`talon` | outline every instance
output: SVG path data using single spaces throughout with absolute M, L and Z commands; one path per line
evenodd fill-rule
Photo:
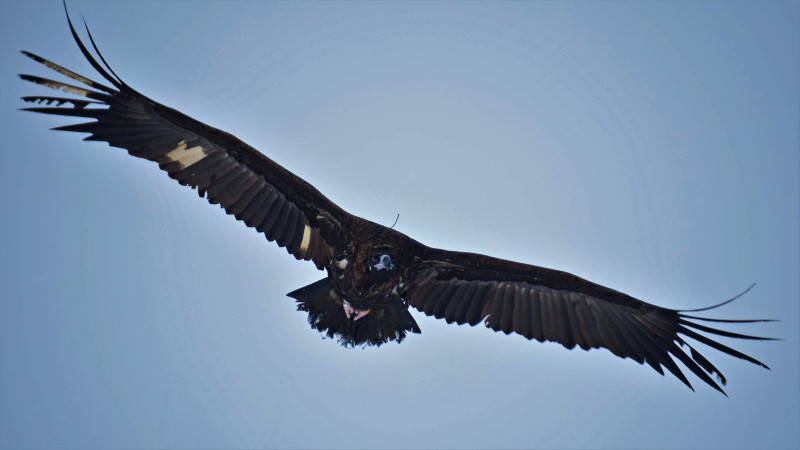
M 343 307 L 345 314 L 348 319 L 350 319 L 353 314 L 357 312 L 345 299 L 343 302 Z
M 353 320 L 356 321 L 365 316 L 370 312 L 369 308 L 368 310 L 357 310 L 357 313 Z
M 349 320 L 352 316 L 354 321 L 356 321 L 368 314 L 371 310 L 361 310 L 353 308 L 346 300 L 343 300 L 343 308 L 346 316 Z

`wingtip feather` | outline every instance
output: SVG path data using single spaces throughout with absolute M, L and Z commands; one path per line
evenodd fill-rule
M 82 42 L 72 23 L 68 12 L 66 8 L 66 4 L 64 1 L 65 12 L 71 34 L 82 53 L 96 71 L 108 81 L 112 83 L 117 89 L 123 89 L 126 85 L 121 80 L 116 78 L 107 72 L 97 61 Z M 102 55 L 98 54 L 102 61 Z
M 754 287 L 758 284 L 754 282 L 750 286 L 740 293 L 729 299 L 724 301 L 717 304 L 702 308 L 694 309 L 677 310 L 677 312 L 699 312 L 713 309 L 718 308 L 732 302 L 737 299 L 741 297 L 750 291 Z

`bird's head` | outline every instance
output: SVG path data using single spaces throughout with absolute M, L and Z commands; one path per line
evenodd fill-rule
M 371 255 L 368 262 L 370 275 L 374 278 L 380 279 L 382 280 L 387 278 L 392 274 L 395 269 L 395 259 L 392 254 L 385 251 L 374 251 Z

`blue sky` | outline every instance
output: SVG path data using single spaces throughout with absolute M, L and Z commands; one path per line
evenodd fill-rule
M 25 48 L 85 75 L 96 76 L 70 38 L 60 2 L 9 2 L 0 3 L 0 125 L 5 144 L 0 152 L 0 189 L 6 202 L 0 228 L 0 447 L 387 447 L 798 448 L 799 195 L 800 9 L 797 2 L 519 2 L 512 3 L 118 2 L 69 1 L 74 20 L 83 15 L 104 55 L 120 76 L 140 92 L 243 139 L 311 183 L 348 211 L 389 226 L 400 213 L 397 229 L 428 245 L 480 253 L 565 270 L 663 307 L 696 308 L 719 302 L 758 282 L 749 294 L 713 314 L 726 318 L 779 318 L 781 322 L 734 328 L 738 331 L 783 338 L 778 342 L 726 342 L 772 366 L 770 372 L 708 349 L 704 353 L 728 376 L 728 399 L 692 378 L 697 393 L 630 360 L 620 360 L 604 350 L 585 352 L 442 322 L 415 314 L 424 334 L 377 349 L 347 350 L 313 332 L 286 294 L 323 276 L 157 171 L 156 166 L 99 143 L 81 142 L 81 135 L 46 130 L 73 121 L 21 112 L 20 96 L 47 92 L 16 78 L 17 72 L 54 75 L 18 53 Z

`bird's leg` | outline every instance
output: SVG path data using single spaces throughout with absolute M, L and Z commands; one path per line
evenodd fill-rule
M 345 314 L 349 320 L 355 311 L 355 309 L 345 300 L 343 300 L 343 307 Z
M 343 300 L 343 308 L 346 316 L 349 320 L 352 316 L 354 321 L 356 321 L 368 314 L 371 310 L 362 310 L 356 309 L 351 306 L 347 300 Z

